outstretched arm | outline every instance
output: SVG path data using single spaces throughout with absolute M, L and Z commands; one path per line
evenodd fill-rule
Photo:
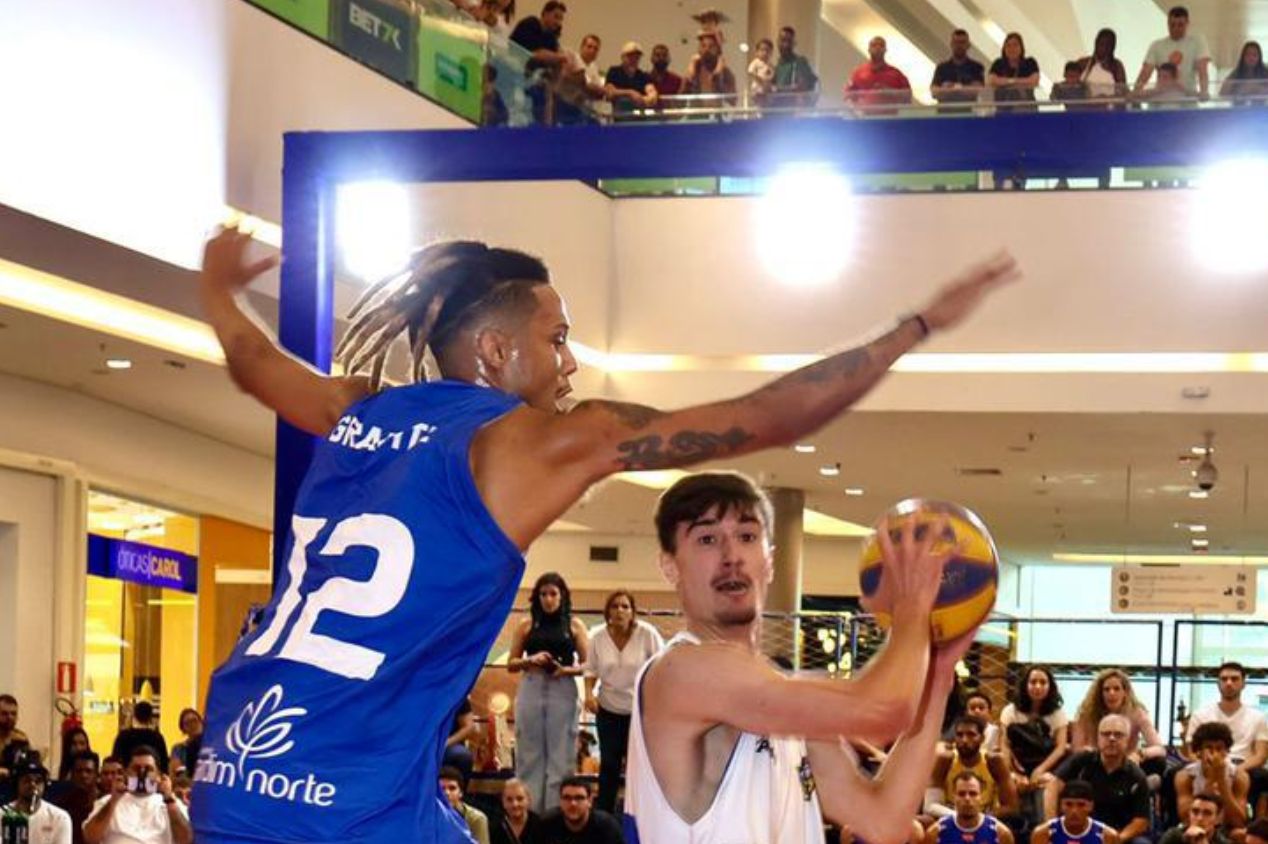
M 856 759 L 840 740 L 808 742 L 809 756 L 824 814 L 835 822 L 848 825 L 860 838 L 876 844 L 897 844 L 907 839 L 911 818 L 916 814 L 928 780 L 947 700 L 955 681 L 954 667 L 972 642 L 971 634 L 952 645 L 937 651 L 932 662 L 913 730 L 894 746 L 875 778 L 869 778 L 858 769 Z
M 988 293 L 1019 275 L 1013 257 L 1002 254 L 972 268 L 941 290 L 928 306 L 869 343 L 833 355 L 788 374 L 755 391 L 735 399 L 668 412 L 637 405 L 606 401 L 586 401 L 565 416 L 553 418 L 545 433 L 541 455 L 555 467 L 584 464 L 592 481 L 619 471 L 673 468 L 792 443 L 822 427 L 869 392 L 900 356 L 918 344 L 930 332 L 950 328 L 965 319 Z
M 296 427 L 315 435 L 327 434 L 347 407 L 365 396 L 368 391 L 368 379 L 361 377 L 331 377 L 322 374 L 283 350 L 262 326 L 243 300 L 242 293 L 250 282 L 277 263 L 275 257 L 248 263 L 244 255 L 251 238 L 235 228 L 226 228 L 206 243 L 200 280 L 200 293 L 204 314 L 213 327 L 224 351 L 230 375 L 236 385 Z

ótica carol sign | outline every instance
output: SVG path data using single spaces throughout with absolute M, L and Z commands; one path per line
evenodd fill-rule
M 192 593 L 197 593 L 197 557 L 154 546 L 90 534 L 88 538 L 88 574 Z

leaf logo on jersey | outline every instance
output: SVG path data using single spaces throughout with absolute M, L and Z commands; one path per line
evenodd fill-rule
M 294 748 L 294 741 L 289 738 L 293 725 L 289 720 L 307 714 L 307 709 L 300 707 L 281 708 L 283 689 L 281 685 L 274 685 L 256 702 L 247 702 L 238 718 L 228 730 L 225 741 L 227 749 L 239 755 L 237 766 L 239 777 L 243 776 L 245 763 L 250 759 L 265 759 L 279 756 Z

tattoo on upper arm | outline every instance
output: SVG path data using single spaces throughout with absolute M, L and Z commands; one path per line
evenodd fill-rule
M 667 440 L 659 435 L 650 435 L 617 444 L 618 460 L 626 470 L 639 470 L 668 468 L 717 458 L 734 452 L 753 439 L 754 435 L 737 426 L 723 432 L 716 432 L 685 430 L 674 433 Z
M 632 430 L 642 430 L 658 419 L 666 415 L 665 412 L 643 405 L 619 402 L 602 402 L 603 406 L 623 423 Z

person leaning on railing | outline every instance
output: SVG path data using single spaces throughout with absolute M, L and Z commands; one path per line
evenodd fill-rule
M 869 61 L 861 65 L 854 70 L 846 87 L 845 100 L 865 113 L 876 114 L 890 114 L 892 110 L 879 110 L 876 106 L 911 103 L 911 85 L 904 73 L 886 62 L 887 46 L 884 37 L 876 36 L 868 43 Z
M 1111 98 L 1124 96 L 1127 91 L 1127 79 L 1124 65 L 1115 55 L 1117 37 L 1114 29 L 1104 28 L 1097 33 L 1092 54 L 1079 59 L 1080 73 L 1080 80 L 1086 87 L 1088 98 Z
M 964 29 L 955 29 L 950 38 L 951 57 L 936 66 L 931 85 L 931 94 L 940 103 L 970 103 L 976 101 L 979 93 L 985 87 L 985 69 L 983 65 L 972 58 L 969 54 L 971 44 L 969 34 Z M 954 112 L 948 108 L 947 112 Z
M 1036 60 L 1026 55 L 1024 40 L 1019 33 L 1011 32 L 1005 37 L 1000 56 L 991 66 L 987 78 L 988 86 L 994 90 L 995 103 L 1034 103 L 1035 91 L 1040 79 L 1040 69 Z M 1035 111 L 1034 105 L 1012 106 L 1013 111 Z
M 1237 65 L 1220 87 L 1220 96 L 1234 98 L 1237 105 L 1268 104 L 1268 70 L 1265 66 L 1261 46 L 1257 41 L 1247 41 L 1242 47 Z

